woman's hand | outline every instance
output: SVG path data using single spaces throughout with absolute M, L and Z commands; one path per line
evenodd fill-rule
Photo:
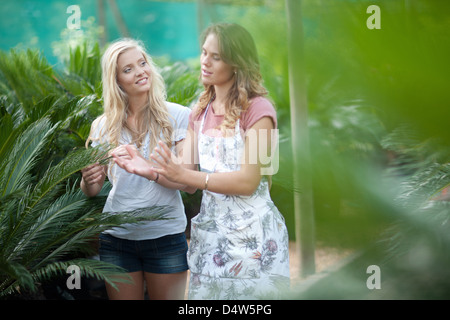
M 97 163 L 96 163 L 86 167 L 81 170 L 82 176 L 83 179 L 85 184 L 89 186 L 94 184 L 99 183 L 104 179 L 105 175 L 105 167 Z
M 182 175 L 184 169 L 180 162 L 180 159 L 174 154 L 172 152 L 164 142 L 159 141 L 159 149 L 157 146 L 155 149 L 157 155 L 153 153 L 151 155 L 152 160 L 158 164 L 158 168 L 154 168 L 154 171 L 162 175 L 167 179 L 171 181 L 176 183 L 180 182 L 180 178 Z
M 96 163 L 86 167 L 81 170 L 82 178 L 80 186 L 84 194 L 90 197 L 96 196 L 101 190 L 106 176 L 105 170 L 106 166 Z
M 130 150 L 133 154 L 137 154 L 139 153 L 137 149 L 134 145 L 120 145 L 112 150 L 110 153 L 110 155 L 114 157 L 119 158 L 126 160 L 130 160 L 131 158 Z M 128 150 L 127 148 L 128 146 Z
M 153 169 L 154 169 L 151 165 L 138 151 L 135 146 L 131 145 L 123 145 L 113 150 L 112 153 L 113 159 L 118 166 L 130 173 L 136 174 L 144 177 L 150 180 L 155 180 L 158 175 Z

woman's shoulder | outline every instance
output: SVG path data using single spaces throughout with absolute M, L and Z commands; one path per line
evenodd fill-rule
M 93 124 L 104 124 L 106 121 L 106 116 L 104 113 L 100 115 L 93 121 Z
M 92 141 L 92 145 L 93 147 L 99 144 L 99 143 L 103 143 L 106 141 L 104 141 L 106 134 L 106 116 L 107 115 L 103 114 L 99 116 L 92 122 L 89 137 Z
M 207 108 L 202 109 L 199 105 L 200 104 L 195 104 L 195 105 L 192 109 L 190 117 L 190 119 L 194 120 L 198 120 L 201 119 L 201 118 L 204 113 L 206 109 Z
M 277 128 L 277 118 L 276 111 L 272 103 L 268 98 L 262 96 L 258 96 L 251 99 L 249 106 L 246 111 L 242 115 L 242 125 L 245 130 L 251 127 L 258 121 L 264 117 L 270 117 L 273 121 L 274 127 Z
M 249 101 L 249 106 L 247 110 L 248 111 L 256 112 L 261 111 L 271 111 L 275 112 L 275 109 L 273 104 L 267 97 L 261 96 L 256 96 Z
M 190 108 L 184 106 L 173 102 L 170 102 L 166 101 L 166 105 L 168 110 L 169 116 L 172 126 L 176 129 L 181 129 L 185 130 L 187 128 L 190 114 L 191 112 Z
M 106 116 L 107 115 L 103 114 L 99 116 L 92 122 L 91 127 L 91 132 L 96 132 L 98 135 L 99 130 L 105 127 L 106 123 Z

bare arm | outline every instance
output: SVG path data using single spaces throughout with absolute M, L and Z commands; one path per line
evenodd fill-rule
M 96 196 L 101 190 L 103 186 L 105 179 L 106 175 L 105 170 L 106 167 L 96 163 L 85 168 L 81 170 L 82 175 L 82 179 L 80 185 L 81 189 L 86 196 L 91 197 Z
M 268 117 L 263 117 L 248 130 L 253 134 L 246 136 L 245 145 L 245 160 L 242 164 L 240 170 L 232 172 L 218 172 L 210 173 L 195 171 L 185 165 L 182 166 L 174 162 L 170 150 L 166 145 L 160 142 L 160 147 L 156 150 L 160 157 L 157 157 L 152 154 L 152 159 L 157 162 L 160 168 L 153 169 L 170 180 L 200 189 L 207 189 L 213 192 L 231 195 L 251 195 L 255 191 L 259 184 L 261 177 L 261 166 L 258 155 L 270 152 L 271 147 L 270 132 L 274 127 L 272 120 Z M 265 144 L 259 141 L 267 142 Z
M 189 193 L 192 194 L 197 190 L 193 187 L 185 184 L 176 183 L 169 180 L 162 175 L 158 174 L 158 183 L 168 188 L 174 189 L 178 189 Z M 178 155 L 177 159 L 182 159 L 183 157 L 183 153 L 184 147 L 186 143 L 185 139 L 184 139 L 177 142 L 176 143 L 175 150 L 176 148 L 176 154 Z M 187 141 L 188 144 L 191 141 Z M 156 176 L 156 172 L 154 172 L 155 174 Z
M 153 181 L 157 181 L 158 184 L 168 188 L 182 190 L 189 193 L 193 193 L 197 190 L 190 186 L 171 181 L 166 178 L 155 171 L 155 166 L 156 164 L 149 161 L 142 157 L 134 146 L 126 145 L 115 149 L 112 153 L 113 158 L 117 165 L 131 173 L 139 175 Z M 183 146 L 186 144 L 186 140 L 188 144 L 192 140 L 190 139 L 181 140 L 176 143 L 176 152 L 180 158 L 183 156 Z M 178 158 L 174 155 L 174 162 Z

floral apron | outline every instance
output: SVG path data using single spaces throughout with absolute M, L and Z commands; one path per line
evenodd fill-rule
M 220 194 L 204 190 L 199 214 L 191 220 L 191 237 L 188 255 L 188 261 L 191 274 L 189 285 L 189 299 L 268 299 L 279 298 L 281 292 L 285 292 L 289 285 L 289 265 L 288 234 L 283 217 L 275 206 L 270 197 L 268 181 L 263 177 L 256 191 L 250 196 L 233 196 Z M 199 131 L 198 149 L 201 171 L 210 172 L 229 172 L 239 170 L 244 147 L 244 141 L 240 133 L 239 120 L 237 121 L 233 137 L 212 137 L 202 133 L 205 119 L 209 108 L 208 104 Z

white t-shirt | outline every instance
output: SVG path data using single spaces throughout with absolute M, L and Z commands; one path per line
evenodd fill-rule
M 170 212 L 165 214 L 168 220 L 159 220 L 144 222 L 137 224 L 125 224 L 120 227 L 110 229 L 104 232 L 119 238 L 131 240 L 140 240 L 155 239 L 167 235 L 181 233 L 185 231 L 187 223 L 184 207 L 180 193 L 178 190 L 169 189 L 138 175 L 128 173 L 117 165 L 113 164 L 112 170 L 108 170 L 108 178 L 112 185 L 112 188 L 108 196 L 104 207 L 103 212 L 110 212 L 112 214 L 155 206 L 170 206 Z M 166 102 L 174 132 L 172 144 L 185 138 L 191 109 L 171 102 Z M 105 118 L 100 118 L 100 121 L 94 130 L 92 146 L 94 147 L 98 145 L 106 142 L 106 136 L 99 137 L 101 130 L 104 126 Z M 142 153 L 147 159 L 149 155 L 149 135 L 147 134 L 143 148 Z M 129 144 L 131 140 L 130 134 L 123 134 L 119 144 Z

